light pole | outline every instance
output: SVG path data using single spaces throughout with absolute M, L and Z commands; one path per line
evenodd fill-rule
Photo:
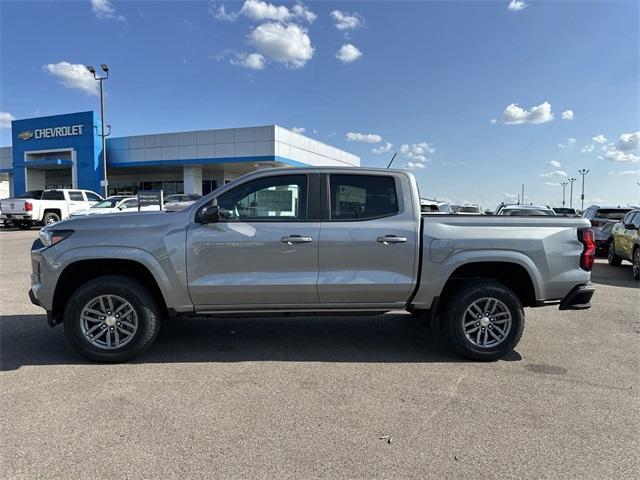
M 585 176 L 591 171 L 587 169 L 581 169 L 577 171 L 582 175 L 582 184 L 581 203 L 581 210 L 584 211 L 584 190 Z
M 573 184 L 576 180 L 576 178 L 572 177 L 567 180 L 570 184 L 570 208 L 572 208 L 573 192 Z
M 569 182 L 561 182 L 562 190 L 562 205 L 564 208 L 565 204 L 565 190 L 568 183 Z
M 105 75 L 103 76 L 98 76 L 94 67 L 92 66 L 86 66 L 86 68 L 93 76 L 95 80 L 99 82 L 100 104 L 101 133 L 100 134 L 102 141 L 103 171 L 104 198 L 108 198 L 107 162 L 106 142 L 106 138 L 110 133 L 110 125 L 109 128 L 109 132 L 105 134 L 104 111 L 104 102 L 103 81 L 109 78 L 109 68 L 107 64 L 101 64 L 101 68 Z

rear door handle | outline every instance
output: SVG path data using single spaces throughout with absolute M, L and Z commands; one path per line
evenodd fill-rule
M 283 237 L 282 236 L 281 241 L 290 245 L 304 243 L 308 243 L 313 241 L 314 240 L 310 237 L 305 237 L 298 235 L 289 235 L 291 236 Z
M 407 238 L 394 235 L 387 235 L 383 236 L 378 236 L 377 241 L 384 244 L 388 244 L 403 243 L 407 242 Z

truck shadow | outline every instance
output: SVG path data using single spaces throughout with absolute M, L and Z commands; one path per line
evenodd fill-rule
M 258 361 L 301 362 L 434 363 L 441 362 L 467 362 L 452 353 L 437 329 L 426 329 L 408 314 L 388 314 L 371 317 L 276 317 L 260 318 L 171 318 L 165 321 L 155 342 L 145 354 L 131 361 L 135 363 L 235 362 Z M 42 315 L 0 316 L 0 371 L 14 370 L 23 366 L 79 364 L 88 363 L 73 350 L 66 340 L 61 326 L 50 329 Z M 518 361 L 522 357 L 514 352 L 503 360 Z

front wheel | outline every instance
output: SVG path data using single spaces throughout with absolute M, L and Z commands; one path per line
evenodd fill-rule
M 640 247 L 638 247 L 634 250 L 633 257 L 633 265 L 632 270 L 633 278 L 636 280 L 640 280 Z
M 611 239 L 608 248 L 607 260 L 609 265 L 617 267 L 621 265 L 622 261 L 622 258 L 618 256 L 615 252 L 614 239 Z
M 468 282 L 462 285 L 449 297 L 444 307 L 441 325 L 446 339 L 456 352 L 465 357 L 475 360 L 491 361 L 500 359 L 515 348 L 523 334 L 525 319 L 522 304 L 512 290 L 494 280 Z
M 144 286 L 137 281 L 124 276 L 110 275 L 97 278 L 86 283 L 75 292 L 68 301 L 64 314 L 64 327 L 67 338 L 75 349 L 84 356 L 92 360 L 102 362 L 123 362 L 147 349 L 156 337 L 160 327 L 161 318 L 160 311 L 154 298 Z

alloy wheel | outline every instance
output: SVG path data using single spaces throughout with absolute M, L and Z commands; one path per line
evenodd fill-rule
M 500 344 L 506 340 L 512 327 L 512 317 L 510 312 L 506 305 L 497 298 L 489 297 L 485 297 L 474 301 L 465 311 L 462 320 L 463 330 L 466 337 L 470 342 L 476 346 L 483 348 L 491 348 Z
M 114 295 L 100 295 L 88 301 L 81 312 L 81 331 L 87 341 L 96 347 L 107 350 L 112 350 L 124 346 L 133 339 L 138 329 L 138 316 L 132 305 L 124 298 Z

